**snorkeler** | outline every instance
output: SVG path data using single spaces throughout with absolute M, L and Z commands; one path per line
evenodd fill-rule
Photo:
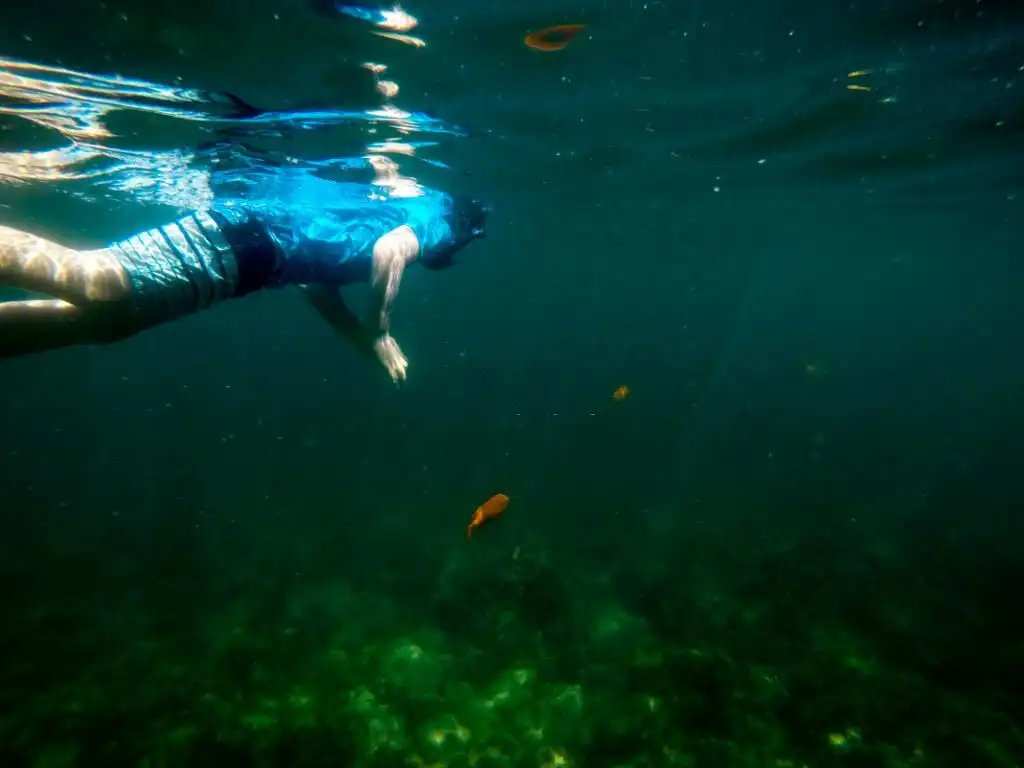
M 390 332 L 392 311 L 405 268 L 416 262 L 435 270 L 451 265 L 455 253 L 483 234 L 488 208 L 477 201 L 421 187 L 409 196 L 378 195 L 374 185 L 336 182 L 310 175 L 261 176 L 243 193 L 221 195 L 215 187 L 211 207 L 97 250 L 75 250 L 16 229 L 0 226 L 0 285 L 46 295 L 46 299 L 0 302 L 0 359 L 74 345 L 113 342 L 224 301 L 268 288 L 299 285 L 322 317 L 363 354 L 380 362 L 395 382 L 405 380 L 408 361 Z M 368 283 L 372 288 L 369 310 L 363 321 L 347 306 L 338 289 L 352 283 Z M 380 172 L 391 161 L 375 156 L 370 163 Z

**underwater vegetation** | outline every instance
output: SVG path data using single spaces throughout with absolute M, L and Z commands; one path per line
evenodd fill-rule
M 54 768 L 76 766 L 379 766 L 488 767 L 809 766 L 952 766 L 977 768 L 1018 766 L 1024 747 L 1014 686 L 1019 680 L 1019 639 L 982 609 L 986 591 L 957 595 L 937 570 L 929 573 L 902 551 L 865 542 L 859 547 L 803 537 L 781 545 L 756 560 L 725 557 L 726 542 L 695 542 L 660 561 L 627 557 L 598 570 L 538 539 L 506 552 L 484 540 L 452 550 L 412 596 L 404 586 L 370 588 L 393 562 L 361 578 L 280 579 L 264 568 L 258 578 L 237 573 L 210 599 L 189 601 L 190 586 L 150 585 L 120 596 L 85 592 L 65 601 L 16 601 L 5 605 L 0 633 L 0 764 Z

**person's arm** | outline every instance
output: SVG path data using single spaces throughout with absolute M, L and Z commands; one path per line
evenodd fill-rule
M 373 289 L 369 315 L 367 320 L 373 332 L 378 336 L 388 336 L 390 332 L 391 313 L 398 294 L 401 281 L 406 266 L 417 258 L 420 246 L 418 238 L 410 227 L 404 225 L 395 229 L 378 239 L 373 248 L 371 285 Z
M 311 284 L 300 286 L 310 303 L 323 319 L 361 354 L 371 360 L 377 359 L 374 349 L 375 338 L 361 322 L 356 314 L 349 308 L 341 295 L 338 287 L 330 285 Z
M 395 382 L 405 381 L 408 361 L 398 344 L 390 333 L 391 315 L 405 268 L 419 256 L 420 246 L 418 237 L 409 226 L 403 225 L 389 232 L 377 240 L 373 248 L 371 281 L 372 297 L 369 308 L 368 329 L 374 338 L 373 348 L 378 358 Z
M 332 286 L 304 286 L 305 293 L 317 311 L 335 330 L 365 355 L 373 355 L 385 368 L 396 383 L 405 379 L 408 363 L 401 349 L 390 333 L 391 316 L 405 267 L 419 255 L 419 240 L 411 228 L 403 225 L 382 236 L 375 244 L 373 250 L 371 274 L 372 297 L 365 323 L 361 322 L 345 303 L 337 288 Z
M 363 323 L 347 305 L 337 286 L 314 284 L 300 286 L 313 307 L 324 320 L 365 358 L 382 364 L 395 382 L 404 380 L 407 367 L 407 361 L 397 344 L 389 335 L 382 335 L 374 328 L 372 323 Z

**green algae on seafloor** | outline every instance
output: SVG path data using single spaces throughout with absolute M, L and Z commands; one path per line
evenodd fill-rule
M 432 700 L 439 695 L 446 678 L 446 673 L 450 657 L 438 651 L 436 641 L 418 643 L 408 638 L 402 638 L 384 648 L 379 667 L 379 675 L 382 682 L 388 684 L 403 695 L 416 700 Z
M 77 745 L 65 743 L 56 743 L 47 745 L 38 751 L 32 759 L 31 768 L 76 768 L 80 749 Z
M 351 729 L 354 734 L 360 753 L 369 756 L 394 754 L 405 748 L 407 740 L 404 721 L 389 706 L 379 700 L 367 686 L 361 686 L 350 693 L 348 700 L 347 711 L 352 717 Z

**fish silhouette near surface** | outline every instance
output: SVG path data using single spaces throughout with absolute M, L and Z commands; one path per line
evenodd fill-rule
M 579 32 L 585 28 L 583 24 L 565 24 L 550 27 L 527 34 L 524 40 L 525 45 L 536 50 L 546 52 L 553 52 L 563 50 Z
M 469 524 L 466 529 L 466 535 L 467 541 L 471 536 L 473 531 L 481 526 L 486 522 L 500 516 L 506 509 L 509 503 L 509 497 L 503 494 L 496 494 L 480 505 L 474 513 Z
M 612 399 L 617 402 L 624 401 L 630 394 L 630 390 L 628 386 L 622 385 L 615 390 L 612 395 Z

